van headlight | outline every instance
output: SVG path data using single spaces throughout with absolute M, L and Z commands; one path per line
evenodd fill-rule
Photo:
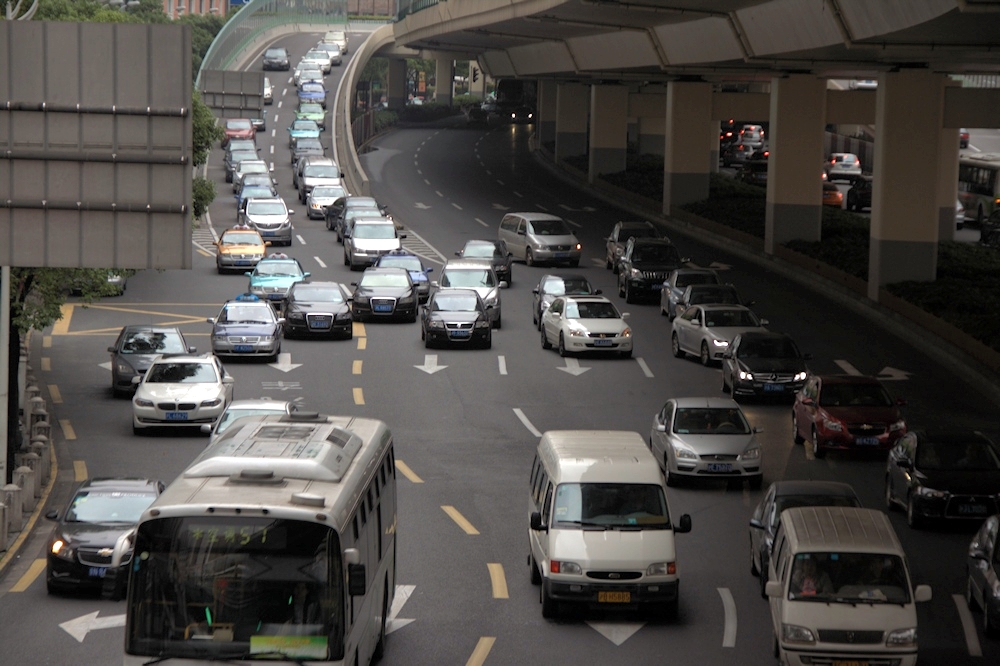
M 801 626 L 788 624 L 782 624 L 782 640 L 786 642 L 802 644 L 814 644 L 815 640 L 813 632 L 809 629 Z
M 675 562 L 660 562 L 658 563 L 654 563 L 648 566 L 645 574 L 648 576 L 657 576 L 676 575 L 676 566 Z
M 916 647 L 917 643 L 917 629 L 915 628 L 898 629 L 889 633 L 886 640 L 886 647 Z
M 572 562 L 551 560 L 550 563 L 550 572 L 558 574 L 570 574 L 577 575 L 582 574 L 582 569 L 579 564 Z

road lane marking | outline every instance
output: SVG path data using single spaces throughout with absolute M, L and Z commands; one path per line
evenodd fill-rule
M 73 462 L 74 468 L 74 475 L 75 481 L 80 482 L 87 480 L 88 476 L 88 470 L 85 461 L 81 460 L 76 460 Z
M 496 640 L 496 637 L 489 637 L 485 636 L 480 638 L 473 652 L 467 661 L 466 666 L 482 666 L 485 662 Z
M 357 340 L 357 349 L 360 350 L 365 350 L 366 348 L 366 342 L 367 338 L 365 337 L 359 337 Z
M 61 394 L 57 385 L 53 384 L 47 385 L 49 393 L 51 399 L 54 404 L 62 404 L 63 400 Z
M 320 257 L 314 255 L 314 259 L 320 267 L 325 268 L 327 268 L 327 265 L 322 261 Z
M 64 335 L 68 332 L 74 311 L 74 304 L 68 303 L 64 303 L 60 308 L 60 317 L 54 324 L 52 328 L 52 335 Z
M 46 372 L 51 371 L 51 359 L 48 357 L 41 357 L 41 369 Z
M 567 223 L 578 228 L 582 228 L 582 225 L 574 221 L 566 219 Z
M 520 408 L 514 408 L 513 410 L 515 414 L 525 427 L 536 437 L 541 437 L 542 433 L 536 429 L 530 421 L 526 416 Z
M 458 210 L 463 210 L 461 206 L 456 203 L 452 202 L 452 204 L 451 205 Z
M 509 595 L 503 565 L 499 563 L 488 563 L 487 566 L 490 574 L 493 598 L 498 599 L 508 599 Z
M 362 388 L 353 388 L 353 395 L 354 401 L 356 405 L 364 405 L 365 403 L 363 392 Z
M 498 179 L 497 181 L 496 181 L 498 185 L 503 186 L 505 185 L 503 181 Z
M 417 484 L 424 482 L 406 463 L 396 458 L 395 464 L 397 469 L 410 481 Z
M 415 585 L 404 585 L 396 584 L 394 599 L 387 618 L 386 634 L 389 634 L 415 621 L 414 619 L 399 618 L 398 615 L 401 612 L 402 608 L 411 596 L 415 588 Z
M 442 505 L 441 507 L 450 518 L 468 535 L 479 535 L 479 531 L 454 507 L 449 505 Z
M 305 241 L 301 235 L 297 234 L 296 233 L 296 237 L 298 240 L 300 245 L 307 245 L 306 241 Z
M 963 595 L 959 594 L 952 595 L 960 618 L 967 647 L 970 656 L 975 657 L 982 657 L 982 650 L 973 618 Z
M 435 195 L 436 193 L 439 197 L 444 198 L 445 195 L 442 192 L 435 190 Z
M 502 375 L 507 375 L 507 369 L 506 365 L 505 356 L 501 355 L 498 357 L 499 373 Z
M 363 360 L 354 360 L 352 366 L 352 374 L 357 375 L 362 375 L 362 368 Z
M 645 625 L 645 622 L 636 623 L 615 621 L 611 622 L 601 622 L 587 621 L 586 623 L 592 628 L 617 646 L 621 645 Z
M 356 322 L 352 322 L 352 332 L 355 337 L 366 337 L 366 331 L 364 323 L 354 321 Z
M 30 586 L 46 568 L 46 558 L 40 558 L 33 561 L 28 570 L 9 591 L 12 592 L 25 592 Z
M 484 221 L 478 218 L 475 218 L 475 221 L 479 223 L 481 225 L 485 227 L 486 227 L 490 226 Z
M 849 362 L 842 359 L 838 359 L 833 361 L 839 367 L 848 375 L 859 376 L 863 374 L 854 366 Z
M 735 601 L 729 588 L 716 588 L 722 600 L 725 620 L 723 636 L 722 647 L 735 647 L 737 631 L 737 611 Z
M 523 195 L 517 191 L 513 191 L 513 194 L 519 198 L 523 198 Z
M 654 375 L 646 363 L 643 358 L 639 357 L 636 360 L 642 370 L 644 374 L 647 378 L 654 378 Z
M 69 419 L 60 419 L 59 422 L 64 435 L 64 438 L 68 440 L 76 440 L 76 435 L 74 430 Z

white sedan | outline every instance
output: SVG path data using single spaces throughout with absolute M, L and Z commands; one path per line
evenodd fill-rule
M 133 401 L 133 433 L 138 434 L 150 427 L 199 427 L 203 424 L 214 424 L 233 399 L 233 377 L 228 374 L 218 358 L 211 354 L 201 355 L 174 355 L 157 357 L 144 375 L 133 379 L 137 386 Z
M 759 319 L 748 307 L 737 305 L 699 305 L 688 308 L 681 316 L 674 318 L 671 340 L 673 355 L 680 358 L 688 353 L 699 357 L 703 365 L 708 366 L 721 359 L 735 337 L 745 332 L 766 330 L 767 320 Z
M 540 328 L 542 349 L 548 349 L 556 345 L 562 357 L 573 353 L 614 351 L 624 358 L 631 357 L 633 349 L 632 329 L 624 322 L 629 313 L 620 313 L 613 303 L 603 296 L 558 296 L 541 316 Z

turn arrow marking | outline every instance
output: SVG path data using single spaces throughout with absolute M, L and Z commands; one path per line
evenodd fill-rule
M 592 368 L 589 367 L 581 367 L 578 360 L 574 358 L 565 358 L 565 366 L 556 368 L 574 376 L 579 376 Z
M 878 379 L 885 381 L 890 381 L 907 380 L 912 373 L 886 366 L 878 374 Z
M 443 365 L 439 366 L 438 363 L 438 355 L 425 355 L 424 365 L 415 365 L 414 367 L 423 371 L 429 374 L 433 374 L 448 367 Z
M 93 630 L 110 628 L 125 627 L 126 614 L 98 617 L 99 611 L 93 612 L 62 623 L 59 626 L 79 642 L 83 642 L 87 634 Z
M 267 364 L 271 367 L 286 373 L 302 365 L 303 364 L 292 364 L 291 362 L 290 353 L 279 353 L 277 362 Z
M 414 207 L 422 210 L 426 210 L 431 208 L 431 206 L 429 206 L 420 202 L 415 202 Z

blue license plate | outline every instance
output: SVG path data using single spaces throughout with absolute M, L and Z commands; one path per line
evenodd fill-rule
M 238 353 L 248 353 L 253 351 L 253 346 L 251 345 L 239 344 L 234 346 L 234 351 Z
M 732 472 L 732 464 L 726 463 L 711 463 L 707 465 L 707 471 L 711 472 L 722 473 Z
M 309 327 L 315 329 L 323 329 L 329 327 L 329 323 L 322 321 L 312 321 L 309 323 Z
M 878 445 L 879 441 L 877 437 L 858 437 L 854 439 L 856 444 L 862 446 L 871 446 Z
M 987 515 L 987 506 L 979 504 L 964 504 L 958 506 L 958 513 L 962 515 Z
M 614 341 L 611 339 L 598 339 L 594 341 L 594 346 L 603 347 L 609 347 L 613 345 Z
M 391 305 L 373 305 L 373 312 L 380 312 L 385 313 L 392 312 L 393 308 Z
M 106 567 L 88 567 L 88 576 L 97 578 L 101 578 L 105 577 L 107 569 Z
M 768 383 L 763 385 L 763 390 L 766 392 L 781 392 L 784 390 L 784 386 L 780 384 L 772 384 Z
M 277 293 L 272 293 L 268 295 L 269 300 L 282 300 L 283 298 L 283 294 Z
M 166 420 L 171 421 L 184 421 L 188 420 L 188 414 L 185 412 L 166 412 Z
M 569 253 L 567 252 L 555 252 L 554 255 L 555 258 L 565 258 L 569 257 Z
M 261 236 L 270 237 L 275 236 L 277 232 L 271 231 L 265 231 L 261 232 Z
M 471 333 L 470 331 L 462 330 L 456 330 L 454 331 L 450 331 L 450 337 L 455 338 L 466 338 L 470 337 Z
M 242 266 L 246 266 L 251 265 L 251 261 L 242 260 L 238 260 L 234 262 L 235 265 Z

